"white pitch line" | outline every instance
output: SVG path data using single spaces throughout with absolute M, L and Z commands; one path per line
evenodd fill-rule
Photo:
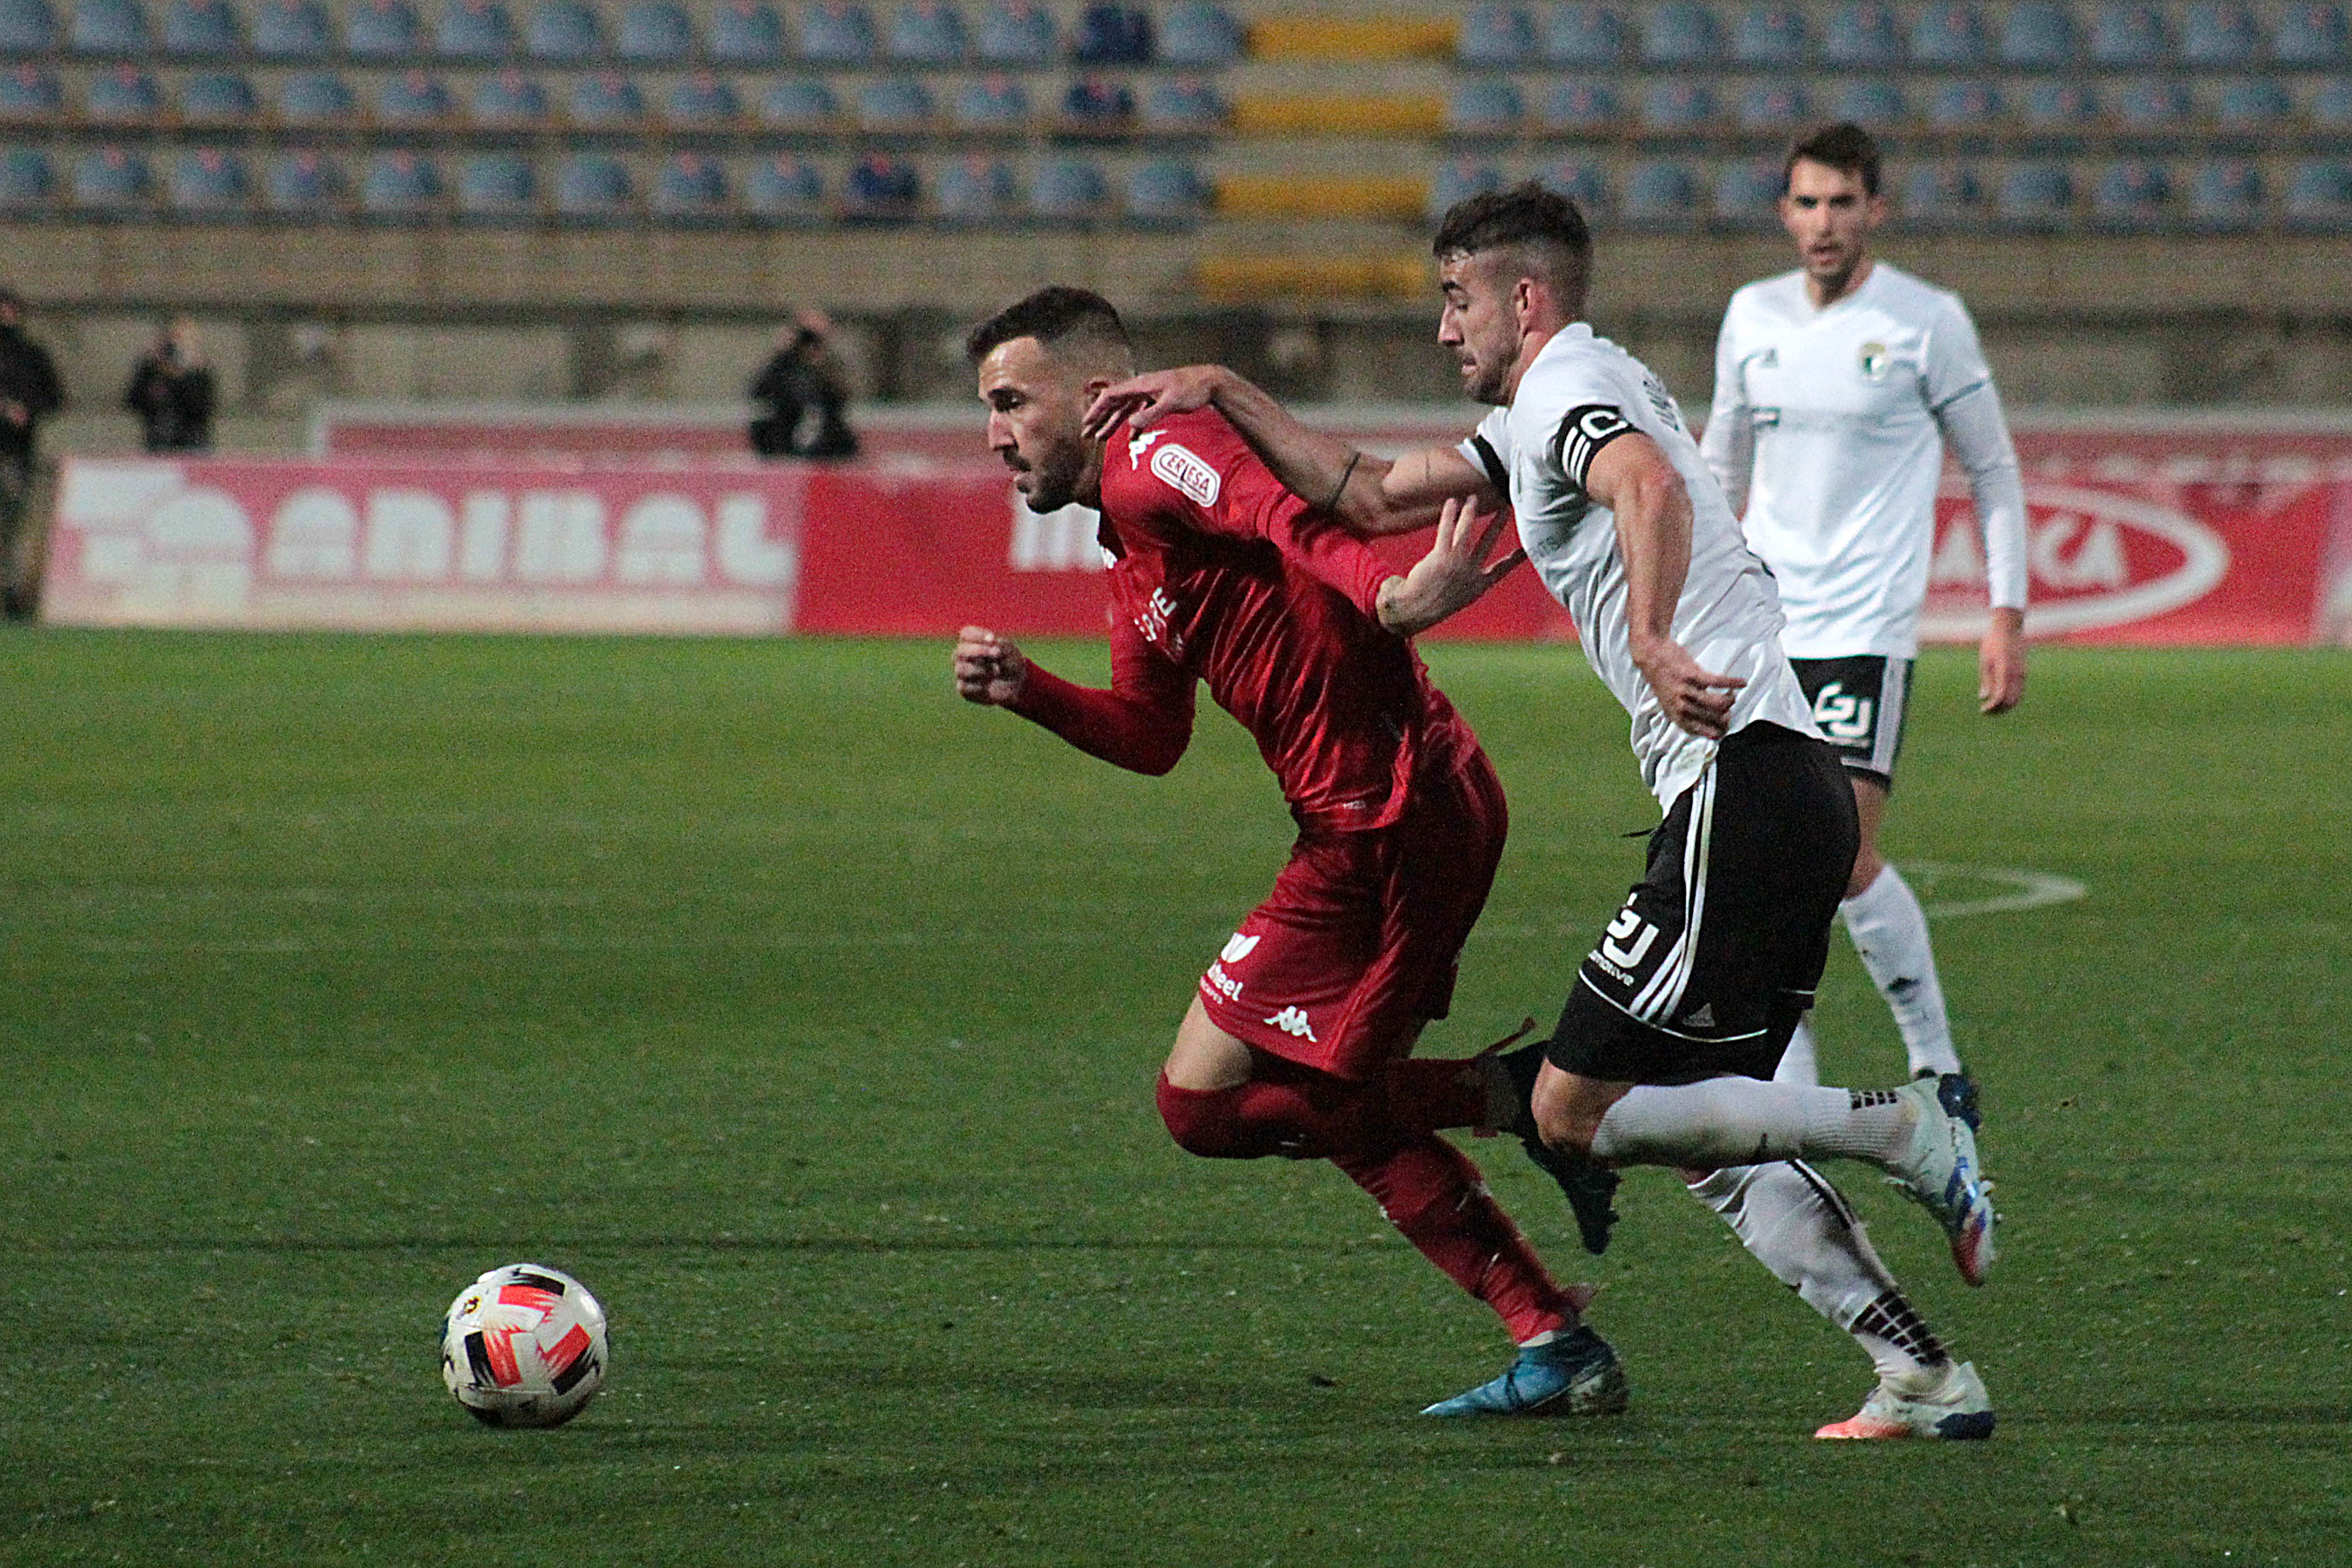
M 2014 891 L 1983 898 L 1939 902 L 1923 900 L 1925 911 L 1931 918 L 1948 920 L 1993 913 L 2011 912 L 2074 901 L 2088 896 L 2085 883 L 2057 874 L 2025 869 L 1979 867 L 1923 861 L 1905 863 L 1926 879 L 1975 879 L 2010 886 Z

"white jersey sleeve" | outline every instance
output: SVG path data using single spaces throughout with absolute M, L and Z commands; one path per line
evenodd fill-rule
M 1700 448 L 1735 517 L 1746 512 L 1755 449 L 1752 411 L 1746 398 L 1744 379 L 1739 374 L 1739 352 L 1733 317 L 1740 306 L 1736 294 L 1717 336 L 1713 399 Z
M 1968 479 L 1985 549 L 1990 603 L 1994 607 L 2023 610 L 2027 603 L 2026 512 L 2020 467 L 1993 381 L 1971 319 L 1957 296 L 1944 295 L 1946 308 L 1929 338 L 1926 382 L 1929 404 L 1944 440 Z

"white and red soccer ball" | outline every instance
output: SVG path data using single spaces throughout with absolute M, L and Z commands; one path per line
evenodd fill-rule
M 486 1424 L 502 1426 L 554 1426 L 576 1415 L 602 1387 L 609 1367 L 606 1320 L 600 1303 L 578 1280 L 557 1269 L 526 1262 L 488 1270 L 459 1294 L 447 1313 L 443 1342 L 442 1375 L 452 1394 L 468 1412 Z

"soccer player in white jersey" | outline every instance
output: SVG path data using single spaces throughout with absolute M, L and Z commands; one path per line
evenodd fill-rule
M 1841 122 L 1809 134 L 1790 151 L 1780 215 L 1801 254 L 1800 269 L 1747 285 L 1733 295 L 1719 331 L 1714 401 L 1701 448 L 1755 549 L 1774 572 L 1788 624 L 1781 637 L 1822 729 L 1841 752 L 1857 801 L 1863 838 L 1841 910 L 1864 967 L 1894 1014 L 1915 1075 L 1961 1074 L 1923 908 L 1912 889 L 1877 847 L 1903 734 L 1946 446 L 1955 453 L 1971 488 L 1988 564 L 1991 619 L 1979 650 L 1979 707 L 1989 715 L 2014 708 L 2024 691 L 2025 510 L 2019 467 L 1973 324 L 1959 299 L 1873 258 L 1869 238 L 1885 213 L 1877 146 L 1861 128 Z M 1801 1027 L 1782 1071 L 1811 1071 L 1813 1043 Z M 1975 1126 L 1973 1083 L 1964 1093 Z
M 1647 869 L 1584 963 L 1551 1039 L 1501 1058 L 1529 1095 L 1522 1133 L 1538 1163 L 1559 1179 L 1595 1251 L 1606 1238 L 1608 1185 L 1590 1181 L 1593 1168 L 1641 1163 L 1675 1167 L 1776 1275 L 1859 1342 L 1879 1368 L 1880 1384 L 1856 1417 L 1822 1428 L 1823 1437 L 1987 1436 L 1994 1415 L 1974 1368 L 1952 1360 L 1904 1297 L 1845 1202 L 1805 1158 L 1856 1158 L 1890 1172 L 1942 1225 L 1964 1278 L 1979 1284 L 1991 1261 L 1993 1215 L 1953 1079 L 1861 1092 L 1771 1078 L 1826 962 L 1828 932 L 1859 841 L 1853 796 L 1777 639 L 1781 617 L 1773 588 L 1661 384 L 1642 365 L 1581 322 L 1591 242 L 1574 203 L 1532 184 L 1466 199 L 1449 212 L 1435 241 L 1444 299 L 1439 338 L 1458 355 L 1469 395 L 1496 407 L 1467 442 L 1383 461 L 1301 426 L 1256 388 L 1216 366 L 1153 373 L 1107 389 L 1089 419 L 1139 426 L 1213 402 L 1292 489 L 1363 532 L 1402 531 L 1509 500 L 1528 558 L 1573 617 L 1590 663 L 1632 717 L 1632 745 L 1665 818 L 1650 841 Z M 1490 1384 L 1433 1409 L 1440 1415 L 1517 1409 L 1517 1364 Z M 1465 577 L 1490 572 L 1476 529 L 1450 528 Z

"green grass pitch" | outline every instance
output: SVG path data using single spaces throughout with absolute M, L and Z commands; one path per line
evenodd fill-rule
M 1633 1172 L 1612 1254 L 1585 1259 L 1554 1194 L 1507 1141 L 1472 1147 L 1560 1274 L 1606 1285 L 1593 1318 L 1628 1359 L 1636 1403 L 1622 1419 L 1435 1426 L 1413 1412 L 1498 1370 L 1503 1340 L 1327 1165 L 1192 1161 L 1159 1128 L 1150 1085 L 1197 972 L 1280 864 L 1288 822 L 1245 737 L 1213 713 L 1171 779 L 1124 776 L 1016 720 L 953 700 L 943 644 L 263 637 L 17 633 L 0 640 L 10 717 L 0 772 L 0 1563 L 1481 1565 L 2340 1563 L 2352 1548 L 2352 1153 L 2346 1058 L 2352 969 L 2352 657 L 2041 651 L 2022 711 L 1980 721 L 1965 657 L 1927 659 L 1889 845 L 1944 906 L 2002 894 L 1995 869 L 2075 879 L 2082 900 L 1939 921 L 1937 938 L 1964 1049 L 1988 1084 L 1988 1152 L 2011 1222 L 1991 1286 L 1962 1288 L 1927 1223 L 1856 1166 L 1837 1170 L 1925 1311 L 1987 1375 L 2002 1425 L 1980 1445 L 1816 1445 L 1870 1386 L 1867 1363 L 1759 1269 L 1663 1172 Z M 1510 854 L 1433 1052 L 1457 1053 L 1551 1010 L 1633 872 L 1650 821 L 1615 711 L 1571 649 L 1438 647 L 1431 663 L 1490 745 L 1516 812 Z M 466 1419 L 436 1379 L 438 1315 L 480 1268 L 529 1258 L 579 1272 L 612 1311 L 616 1368 L 604 1396 L 565 1430 L 499 1434 Z M 1891 1082 L 1902 1065 L 1888 1018 L 1841 940 L 1819 1019 L 1832 1078 Z M 1056 668 L 1099 679 L 1098 646 L 1041 649 Z

